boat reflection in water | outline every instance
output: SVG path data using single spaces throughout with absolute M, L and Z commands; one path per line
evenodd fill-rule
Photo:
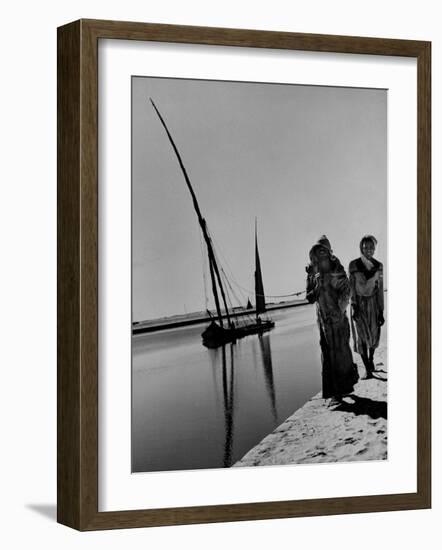
M 224 407 L 225 429 L 225 440 L 223 462 L 224 467 L 231 467 L 234 429 L 234 347 L 231 343 L 229 347 L 230 354 L 229 373 L 227 367 L 226 350 L 226 346 L 222 346 L 222 373 L 223 395 Z
M 222 368 L 222 387 L 224 418 L 225 435 L 223 461 L 223 467 L 230 467 L 235 461 L 233 458 L 233 451 L 235 427 L 234 417 L 235 413 L 235 361 L 236 345 L 230 344 L 210 351 L 213 355 L 212 366 L 217 368 L 219 355 L 220 356 Z M 277 418 L 276 393 L 275 390 L 270 338 L 269 334 L 259 336 L 259 346 L 261 354 L 261 362 L 267 391 L 273 418 L 276 424 Z M 214 375 L 214 381 L 216 381 L 216 375 Z
M 261 335 L 259 338 L 259 342 L 261 350 L 262 356 L 262 361 L 266 386 L 270 400 L 272 413 L 274 421 L 276 422 L 278 416 L 277 411 L 276 396 L 275 389 L 273 368 L 270 335 Z

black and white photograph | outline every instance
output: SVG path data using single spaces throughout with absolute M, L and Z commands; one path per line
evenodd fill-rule
M 385 460 L 388 456 L 387 410 L 388 240 L 387 224 L 388 172 L 387 130 L 388 90 L 381 89 L 132 76 L 132 472 L 148 472 Z

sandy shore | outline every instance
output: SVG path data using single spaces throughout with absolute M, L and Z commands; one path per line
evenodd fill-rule
M 286 420 L 233 466 L 241 466 L 284 465 L 294 463 L 318 463 L 344 461 L 386 460 L 387 456 L 387 369 L 386 330 L 383 329 L 380 345 L 375 355 L 375 378 L 367 380 L 360 379 L 353 394 L 338 405 L 330 406 L 330 400 L 321 398 L 321 392 L 315 396 Z M 365 373 L 360 356 L 354 353 L 354 358 L 358 366 L 360 377 Z

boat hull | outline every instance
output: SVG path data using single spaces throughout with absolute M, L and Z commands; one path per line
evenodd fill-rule
M 270 320 L 267 320 L 240 327 L 228 328 L 224 328 L 213 322 L 202 332 L 202 339 L 203 345 L 209 348 L 216 348 L 226 344 L 234 342 L 238 339 L 242 338 L 248 335 L 259 334 L 271 330 L 275 325 L 274 321 Z

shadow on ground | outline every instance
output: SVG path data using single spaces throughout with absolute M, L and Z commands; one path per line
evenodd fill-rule
M 348 412 L 357 415 L 367 415 L 374 419 L 382 418 L 387 419 L 387 403 L 383 401 L 377 401 L 355 395 L 352 394 L 350 397 L 355 403 L 349 403 L 344 401 L 334 408 L 333 411 Z
M 35 512 L 51 520 L 56 521 L 57 511 L 55 504 L 26 504 L 25 506 L 26 508 Z

